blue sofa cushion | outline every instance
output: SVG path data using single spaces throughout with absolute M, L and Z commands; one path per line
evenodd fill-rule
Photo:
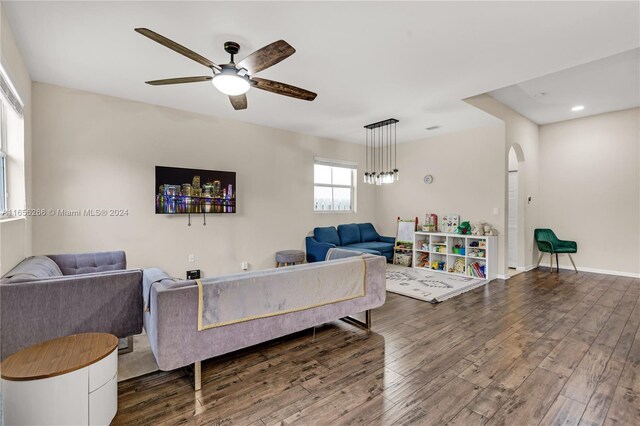
M 376 255 L 383 255 L 380 251 L 372 249 L 358 247 L 350 246 L 343 246 L 339 248 L 343 250 L 355 251 L 354 252 L 371 254 Z
M 393 251 L 394 245 L 389 243 L 379 242 L 360 242 L 362 243 L 357 243 L 341 248 L 358 249 L 367 249 L 382 252 L 386 252 Z
M 341 245 L 340 239 L 337 231 L 335 227 L 315 227 L 313 233 L 314 231 L 314 236 L 317 241 L 320 242 L 335 244 L 337 246 Z
M 344 224 L 338 226 L 337 230 L 340 238 L 341 246 L 346 246 L 352 244 L 361 242 L 361 238 L 359 226 L 356 224 Z
M 367 242 L 378 241 L 380 237 L 375 228 L 371 223 L 359 223 L 358 226 L 360 233 L 360 242 Z

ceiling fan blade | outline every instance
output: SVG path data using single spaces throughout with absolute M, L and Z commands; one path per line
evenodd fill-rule
M 222 69 L 219 66 L 208 59 L 177 43 L 153 31 L 146 28 L 136 28 L 135 31 L 178 53 L 203 65 L 218 70 Z
M 270 67 L 280 62 L 293 54 L 297 51 L 284 40 L 278 40 L 252 53 L 237 64 L 238 69 L 243 68 L 247 69 L 250 75 L 251 75 Z
M 210 76 L 197 76 L 195 77 L 186 77 L 165 79 L 155 80 L 144 82 L 147 84 L 156 86 L 157 85 L 166 85 L 188 83 L 208 81 L 214 78 Z
M 251 81 L 254 82 L 254 87 L 270 92 L 303 100 L 312 101 L 316 98 L 317 94 L 313 92 L 290 85 L 266 79 L 258 78 L 252 78 Z
M 242 110 L 247 108 L 247 99 L 246 94 L 241 94 L 243 95 L 233 96 L 229 96 L 231 103 L 235 110 Z

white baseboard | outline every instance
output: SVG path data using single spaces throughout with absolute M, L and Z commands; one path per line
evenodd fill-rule
M 507 280 L 511 278 L 512 277 L 508 274 L 497 274 L 496 277 L 498 279 Z
M 601 269 L 584 267 L 577 267 L 577 271 L 585 272 L 603 274 L 609 275 L 629 277 L 636 278 L 640 278 L 640 273 L 627 272 L 623 271 L 617 271 Z M 570 265 L 560 265 L 560 269 L 567 270 L 573 270 L 573 267 Z M 549 263 L 541 262 L 539 267 L 549 268 Z M 554 262 L 554 270 L 556 266 Z M 536 268 L 533 265 L 532 269 Z

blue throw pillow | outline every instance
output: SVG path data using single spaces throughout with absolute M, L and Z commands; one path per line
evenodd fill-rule
M 313 232 L 315 239 L 319 242 L 335 244 L 336 246 L 340 246 L 340 239 L 337 231 L 335 227 L 316 227 Z
M 361 239 L 360 230 L 357 224 L 344 224 L 338 226 L 338 232 L 342 246 L 346 246 L 351 244 L 360 243 Z
M 358 224 L 360 235 L 361 242 L 367 242 L 378 241 L 380 237 L 375 228 L 371 223 L 362 223 Z

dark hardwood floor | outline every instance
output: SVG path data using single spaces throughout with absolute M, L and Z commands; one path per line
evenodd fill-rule
M 388 293 L 386 305 L 373 312 L 373 330 L 371 334 L 339 321 L 317 328 L 314 342 L 310 330 L 204 362 L 202 391 L 194 392 L 187 370 L 155 373 L 119 384 L 119 410 L 113 424 L 195 424 L 232 425 L 314 424 L 523 425 L 529 424 L 640 425 L 640 279 L 563 271 L 551 274 L 545 269 L 519 274 L 508 281 L 494 280 L 490 285 L 435 305 Z

